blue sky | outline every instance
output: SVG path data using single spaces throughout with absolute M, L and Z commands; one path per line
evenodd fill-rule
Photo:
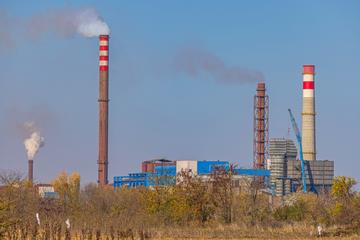
M 1 19 L 8 19 L 0 25 L 2 32 L 9 32 L 14 42 L 10 45 L 0 41 L 0 131 L 0 168 L 26 172 L 26 157 L 21 134 L 16 126 L 27 120 L 34 120 L 42 130 L 46 143 L 34 160 L 35 168 L 34 177 L 43 182 L 51 181 L 61 170 L 81 172 L 83 182 L 97 181 L 97 144 L 98 44 L 97 39 L 88 39 L 77 35 L 65 38 L 51 32 L 35 39 L 22 36 L 16 26 L 16 22 L 25 22 L 32 16 L 42 14 L 54 9 L 92 7 L 98 11 L 111 28 L 110 63 L 109 177 L 139 171 L 141 160 L 163 157 L 171 159 L 195 159 L 228 160 L 244 167 L 252 166 L 252 104 L 256 83 L 223 84 L 204 73 L 195 77 L 174 72 L 169 66 L 178 50 L 188 46 L 205 49 L 223 60 L 227 66 L 239 66 L 260 71 L 264 74 L 270 99 L 270 137 L 294 137 L 292 129 L 288 134 L 290 124 L 287 109 L 291 107 L 300 125 L 302 83 L 301 68 L 303 64 L 316 64 L 316 80 L 317 143 L 318 159 L 335 160 L 336 175 L 352 176 L 360 181 L 358 150 L 358 145 L 360 110 L 358 97 L 360 84 L 358 71 L 360 59 L 360 3 L 356 1 L 99 1 L 66 1 L 48 2 L 1 1 L 0 6 Z

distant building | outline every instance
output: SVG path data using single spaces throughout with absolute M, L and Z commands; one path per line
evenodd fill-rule
M 230 164 L 228 161 L 210 160 L 179 160 L 173 161 L 167 160 L 164 162 L 157 160 L 148 160 L 142 163 L 142 171 L 152 169 L 149 171 L 138 173 L 130 173 L 126 176 L 115 176 L 113 186 L 116 188 L 124 186 L 131 187 L 137 187 L 141 186 L 148 187 L 155 186 L 174 185 L 182 179 L 178 176 L 183 172 L 190 173 L 195 176 L 199 176 L 204 179 L 209 178 L 211 174 L 218 170 L 222 169 L 226 171 L 230 171 Z M 270 171 L 265 169 L 232 169 L 234 176 L 234 184 L 239 183 L 239 178 L 235 176 L 270 176 Z M 143 167 L 146 163 L 147 167 Z
M 35 186 L 41 198 L 58 198 L 58 194 L 59 193 L 55 192 L 54 187 L 50 184 L 36 184 Z
M 273 192 L 273 194 L 277 196 L 281 196 L 289 194 L 291 190 L 291 178 L 288 177 L 287 171 L 287 167 L 288 161 L 295 160 L 297 155 L 297 149 L 293 141 L 289 139 L 281 138 L 272 138 L 269 142 L 269 154 L 268 167 L 271 171 L 270 182 L 270 187 Z
M 270 188 L 275 196 L 283 196 L 302 188 L 301 173 L 301 161 L 296 159 L 297 155 L 297 148 L 292 140 L 283 138 L 272 138 L 269 143 L 269 153 L 268 168 L 271 172 L 270 183 Z M 326 160 L 313 160 L 309 161 L 305 161 L 305 169 L 306 183 L 308 191 L 319 193 L 330 191 L 334 174 L 334 162 Z
M 321 193 L 326 192 L 330 192 L 332 186 L 332 182 L 334 177 L 334 161 L 324 160 L 312 160 L 308 161 L 305 161 L 305 172 L 307 188 L 308 189 L 313 192 Z M 297 191 L 295 190 L 301 188 L 301 165 L 300 160 L 292 160 L 288 161 L 287 168 L 287 174 L 289 178 L 293 179 L 292 184 L 292 191 Z

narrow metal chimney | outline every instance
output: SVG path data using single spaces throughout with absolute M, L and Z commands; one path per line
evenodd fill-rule
M 254 141 L 253 145 L 254 157 L 253 163 L 254 167 L 258 169 L 265 168 L 265 163 L 267 156 L 268 136 L 269 138 L 268 131 L 268 123 L 269 115 L 268 117 L 269 112 L 268 105 L 269 107 L 268 100 L 268 95 L 266 95 L 266 88 L 264 82 L 259 82 L 257 85 L 256 94 L 254 97 Z
M 314 91 L 315 87 L 314 81 L 315 69 L 315 65 L 303 65 L 303 101 L 302 124 L 302 143 L 304 160 L 316 160 L 316 145 L 315 124 L 315 95 Z
M 108 94 L 108 73 L 109 39 L 109 35 L 100 35 L 99 38 L 99 100 L 98 98 L 99 106 L 99 145 L 98 168 L 98 184 L 101 186 L 108 184 L 108 101 L 109 103 Z
M 33 160 L 28 160 L 28 181 L 31 183 L 33 183 Z

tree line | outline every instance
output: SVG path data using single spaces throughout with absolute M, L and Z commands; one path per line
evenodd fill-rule
M 231 173 L 219 170 L 210 175 L 206 180 L 184 173 L 180 176 L 181 180 L 178 184 L 171 186 L 129 188 L 123 187 L 115 189 L 109 186 L 101 188 L 94 184 L 89 184 L 80 188 L 80 176 L 77 172 L 69 175 L 64 172 L 60 174 L 51 182 L 58 194 L 58 198 L 42 198 L 34 187 L 18 174 L 9 172 L 0 174 L 0 182 L 2 186 L 0 193 L 0 239 L 51 239 L 55 240 L 66 239 L 141 239 L 160 237 L 174 237 L 175 233 L 182 237 L 196 237 L 194 229 L 204 234 L 205 230 L 213 236 L 225 236 L 226 231 L 235 231 L 234 235 L 246 232 L 254 235 L 277 229 L 281 232 L 285 228 L 301 226 L 299 233 L 305 236 L 317 226 L 321 225 L 326 229 L 336 229 L 331 234 L 355 234 L 360 231 L 360 194 L 353 189 L 356 182 L 353 178 L 345 177 L 335 177 L 331 192 L 318 195 L 311 193 L 295 193 L 283 199 L 275 199 L 266 194 L 262 193 L 256 179 L 247 179 L 240 189 L 235 187 L 233 183 Z

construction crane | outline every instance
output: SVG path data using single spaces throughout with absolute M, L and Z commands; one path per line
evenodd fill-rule
M 291 111 L 291 109 L 288 109 L 290 116 L 291 121 L 297 140 L 299 148 L 299 152 L 301 164 L 301 175 L 303 188 L 303 192 L 307 192 L 306 180 L 305 171 L 305 165 L 303 157 L 302 140 L 302 138 L 296 122 L 294 117 Z

